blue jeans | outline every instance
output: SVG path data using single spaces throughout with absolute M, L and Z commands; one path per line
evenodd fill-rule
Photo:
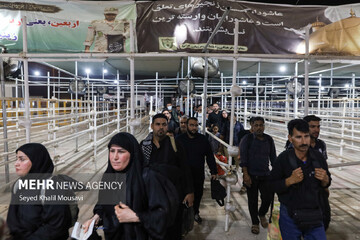
M 315 227 L 305 231 L 300 231 L 296 225 L 293 220 L 288 214 L 288 213 L 287 209 L 285 205 L 281 204 L 280 207 L 280 214 L 279 223 L 282 239 L 287 240 L 300 240 L 302 235 L 304 239 L 305 240 L 326 240 L 326 236 L 324 227 L 323 225 L 319 227 Z

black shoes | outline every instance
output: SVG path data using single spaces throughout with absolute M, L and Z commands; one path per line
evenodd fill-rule
M 202 222 L 202 218 L 198 215 L 200 214 L 195 214 L 194 219 L 198 224 L 201 224 Z

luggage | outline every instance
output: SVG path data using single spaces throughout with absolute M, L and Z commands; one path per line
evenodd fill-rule
M 182 225 L 182 236 L 184 236 L 193 229 L 194 223 L 194 211 L 193 207 L 189 207 L 185 204 L 183 204 Z

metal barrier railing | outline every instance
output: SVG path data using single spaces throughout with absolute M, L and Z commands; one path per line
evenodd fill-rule
M 48 149 L 53 158 L 54 164 L 57 167 L 79 159 L 85 153 L 92 155 L 91 159 L 96 169 L 96 160 L 99 155 L 97 149 L 108 141 L 111 136 L 120 131 L 128 130 L 130 122 L 129 108 L 116 108 L 109 110 L 113 102 L 96 101 L 96 96 L 93 101 L 83 101 L 77 100 L 79 105 L 87 104 L 87 108 L 79 108 L 77 112 L 73 111 L 73 105 L 60 108 L 60 104 L 49 104 L 49 108 L 44 108 L 39 105 L 40 109 L 34 108 L 31 109 L 32 112 L 42 112 L 42 114 L 31 115 L 31 120 L 32 124 L 30 128 L 32 142 L 39 142 L 45 145 Z M 8 152 L 4 152 L 0 153 L 0 171 L 5 173 L 6 178 L 0 178 L 0 188 L 8 187 L 12 181 L 10 177 L 9 165 L 16 161 L 14 151 L 18 147 L 26 142 L 25 130 L 22 126 L 21 113 L 24 109 L 13 109 L 10 104 L 7 109 L 7 114 L 16 112 L 16 116 L 9 119 L 14 125 L 7 128 L 7 139 L 0 138 L 0 146 L 7 144 L 10 146 Z M 145 115 L 143 108 L 138 107 L 135 117 L 140 118 Z M 67 102 L 67 100 L 41 99 L 35 99 L 38 101 L 53 102 Z M 22 101 L 21 97 L 14 100 L 17 101 Z M 1 129 L 3 134 L 4 128 Z M 81 154 L 78 150 L 81 149 Z

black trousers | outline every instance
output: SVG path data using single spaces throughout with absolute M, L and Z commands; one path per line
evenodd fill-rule
M 267 213 L 272 201 L 274 193 L 271 190 L 270 192 L 268 182 L 266 176 L 256 176 L 250 175 L 251 179 L 251 187 L 247 187 L 248 205 L 249 211 L 253 225 L 258 225 L 260 222 L 258 216 L 263 216 Z M 261 204 L 259 210 L 258 207 L 258 194 L 260 190 L 260 192 Z
M 199 210 L 200 204 L 203 194 L 204 178 L 205 180 L 204 176 L 198 176 L 195 174 L 193 174 L 193 178 L 194 194 L 194 207 L 193 205 L 194 210 L 194 214 L 199 214 Z

